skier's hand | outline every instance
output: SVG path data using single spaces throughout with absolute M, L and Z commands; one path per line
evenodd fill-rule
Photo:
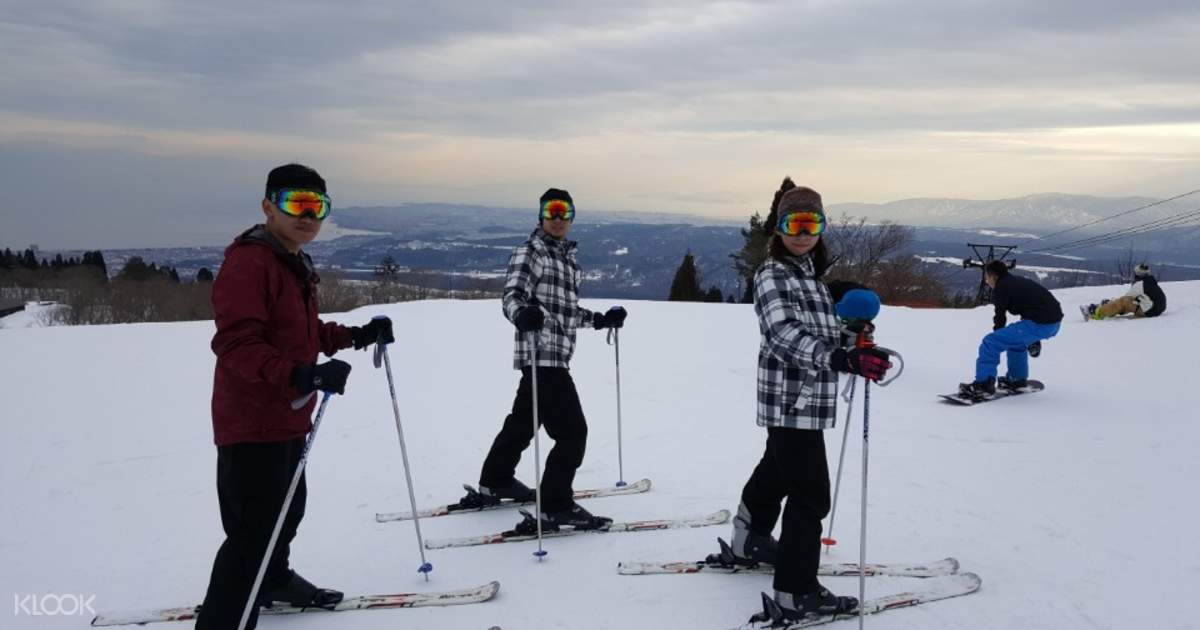
M 606 328 L 619 328 L 623 327 L 623 323 L 627 316 L 627 312 L 622 306 L 614 306 L 604 313 L 595 315 L 593 322 L 594 327 L 598 330 Z
M 391 319 L 385 316 L 378 316 L 362 327 L 351 327 L 354 350 L 360 350 L 378 342 L 385 344 L 395 343 Z
M 545 317 L 540 307 L 533 305 L 523 307 L 517 311 L 514 321 L 515 326 L 519 331 L 524 332 L 538 331 L 543 327 Z
M 830 363 L 833 369 L 841 372 L 864 376 L 866 378 L 874 381 L 878 381 L 883 379 L 888 369 L 892 367 L 887 353 L 874 348 L 856 348 L 848 350 L 841 348 L 835 349 L 830 356 Z
M 350 364 L 337 359 L 332 359 L 324 363 L 318 364 L 300 364 L 294 368 L 291 377 L 292 385 L 302 394 L 307 394 L 317 390 L 340 394 L 344 394 L 345 387 L 351 368 Z

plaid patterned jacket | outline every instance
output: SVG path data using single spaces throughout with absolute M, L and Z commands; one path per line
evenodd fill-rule
M 838 376 L 829 363 L 831 352 L 841 344 L 841 328 L 828 287 L 814 276 L 814 267 L 810 256 L 805 255 L 782 261 L 769 257 L 755 275 L 754 302 L 761 335 L 758 367 L 757 424 L 761 426 L 818 430 L 835 426 Z
M 549 236 L 540 228 L 535 229 L 526 242 L 516 248 L 510 258 L 502 300 L 503 312 L 510 322 L 515 321 L 517 311 L 527 305 L 538 305 L 546 317 L 539 339 L 537 366 L 567 368 L 574 351 L 577 327 L 594 324 L 594 312 L 578 306 L 578 290 L 581 274 L 576 258 L 577 243 L 573 241 L 560 241 Z M 516 331 L 514 338 L 514 369 L 518 370 L 531 364 L 529 334 Z

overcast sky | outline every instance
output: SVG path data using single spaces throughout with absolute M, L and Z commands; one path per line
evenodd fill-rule
M 0 246 L 107 247 L 226 243 L 237 230 L 256 221 L 265 174 L 274 165 L 295 160 L 315 167 L 327 178 L 336 207 L 422 201 L 528 206 L 550 185 L 570 189 L 582 214 L 590 209 L 666 211 L 733 217 L 765 209 L 783 174 L 823 192 L 827 203 L 927 197 L 1003 198 L 1043 192 L 1166 197 L 1200 187 L 1200 2 L 1188 1 L 1014 1 L 581 2 L 328 1 L 0 0 L 0 182 L 6 197 L 0 208 Z

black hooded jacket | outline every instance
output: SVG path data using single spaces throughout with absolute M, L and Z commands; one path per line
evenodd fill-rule
M 1153 307 L 1143 314 L 1147 317 L 1156 317 L 1164 312 L 1167 304 L 1166 297 L 1153 275 L 1148 274 L 1135 278 L 1135 282 L 1142 282 L 1142 292 L 1153 301 Z
M 1059 303 L 1049 290 L 1033 280 L 1010 273 L 998 278 L 992 294 L 992 300 L 995 307 L 994 331 L 1006 326 L 1006 312 L 1013 314 L 1040 324 L 1050 324 L 1062 322 L 1063 314 Z

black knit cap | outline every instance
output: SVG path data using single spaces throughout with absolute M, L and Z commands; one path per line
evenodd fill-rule
M 301 164 L 293 163 L 273 168 L 268 175 L 265 192 L 266 197 L 270 197 L 272 192 L 289 188 L 293 188 L 319 191 L 323 194 L 327 192 L 325 180 L 313 169 Z
M 989 274 L 997 276 L 998 278 L 1007 276 L 1009 273 L 1008 265 L 1002 260 L 993 260 L 985 265 L 985 272 Z
M 544 193 L 542 195 L 539 200 L 539 212 L 540 210 L 540 205 L 551 200 L 559 200 L 568 202 L 573 205 L 573 201 L 569 192 L 565 190 L 554 188 L 550 188 Z

